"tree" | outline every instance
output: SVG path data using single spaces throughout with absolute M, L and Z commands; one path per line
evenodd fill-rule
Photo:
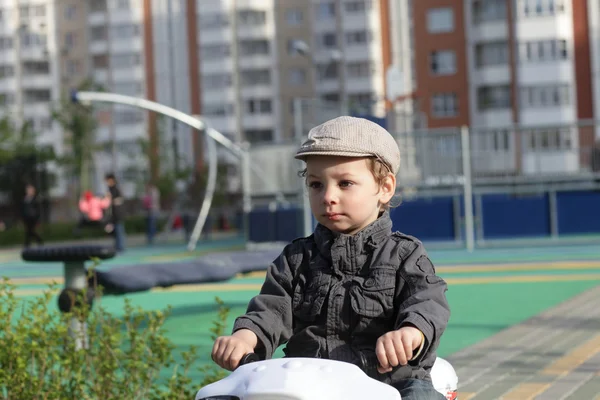
M 18 127 L 7 115 L 0 119 L 0 192 L 7 193 L 11 199 L 14 206 L 18 207 L 22 200 L 25 185 L 32 182 L 47 206 L 48 190 L 54 177 L 47 172 L 47 166 L 48 162 L 57 160 L 52 146 L 39 146 L 35 140 L 36 134 L 30 121 Z
M 66 151 L 59 159 L 60 164 L 65 168 L 65 172 L 70 179 L 74 179 L 78 187 L 78 191 L 91 188 L 92 181 L 93 177 L 92 173 L 93 157 L 94 152 L 100 148 L 96 145 L 95 134 L 98 125 L 94 113 L 94 108 L 77 103 L 68 98 L 63 98 L 60 102 L 59 106 L 52 110 L 52 116 L 61 126 L 65 132 L 65 142 L 69 147 L 69 151 Z M 101 91 L 103 87 L 88 80 L 79 85 L 77 90 L 82 91 Z

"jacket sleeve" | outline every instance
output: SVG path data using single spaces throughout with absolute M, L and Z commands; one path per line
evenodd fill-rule
M 251 300 L 248 306 L 246 314 L 237 318 L 234 324 L 233 332 L 242 329 L 248 329 L 254 332 L 260 340 L 254 352 L 264 359 L 271 358 L 277 347 L 288 341 L 292 334 L 292 282 L 297 263 L 290 265 L 290 259 L 289 254 L 290 245 L 283 252 L 268 268 L 265 281 L 262 286 L 260 293 Z
M 412 361 L 416 363 L 438 347 L 440 339 L 447 326 L 450 315 L 450 309 L 445 293 L 447 289 L 447 285 L 445 281 L 435 274 L 435 270 L 421 242 L 415 241 L 414 249 L 404 258 L 399 270 L 400 278 L 404 281 L 397 296 L 397 307 L 398 311 L 395 328 L 398 329 L 406 325 L 413 325 L 423 333 L 425 338 L 425 344 L 418 357 Z

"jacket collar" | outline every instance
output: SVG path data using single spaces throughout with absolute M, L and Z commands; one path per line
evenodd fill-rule
M 370 224 L 354 235 L 350 235 L 332 231 L 321 224 L 317 225 L 314 234 L 315 241 L 318 249 L 324 255 L 330 254 L 335 248 L 344 248 L 351 250 L 349 254 L 361 254 L 377 247 L 382 239 L 391 235 L 392 229 L 392 222 L 388 211 L 386 210 L 378 219 Z

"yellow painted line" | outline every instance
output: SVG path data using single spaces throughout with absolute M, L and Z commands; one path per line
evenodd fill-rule
M 445 281 L 450 285 L 488 284 L 501 283 L 530 283 L 553 282 L 584 281 L 600 280 L 600 273 L 598 274 L 583 274 L 561 275 L 542 275 L 520 276 L 481 277 L 450 278 L 446 278 Z
M 582 261 L 580 262 L 557 262 L 535 263 L 490 264 L 458 266 L 444 266 L 436 267 L 436 271 L 439 273 L 453 273 L 476 272 L 492 272 L 529 271 L 535 271 L 571 269 L 600 269 L 600 261 Z
M 223 291 L 256 291 L 261 290 L 262 284 L 201 284 L 197 285 L 180 285 L 167 288 L 153 288 L 150 292 L 209 292 L 216 291 L 214 292 Z
M 494 277 L 454 278 L 447 279 L 448 284 L 453 285 L 492 284 L 513 283 L 530 283 L 553 282 L 582 281 L 600 280 L 600 274 L 577 274 L 573 275 L 521 276 Z M 226 292 L 241 291 L 259 291 L 263 283 L 217 283 L 215 284 L 207 284 L 177 285 L 166 288 L 153 288 L 151 292 L 209 292 L 213 291 L 217 292 L 222 291 Z M 18 289 L 14 291 L 15 295 L 30 295 L 41 294 L 45 289 Z
M 600 334 L 590 340 L 580 345 L 562 357 L 556 360 L 542 371 L 542 374 L 560 377 L 566 375 L 582 364 L 600 351 Z
M 25 277 L 23 278 L 12 278 L 8 281 L 13 284 L 54 284 L 52 283 L 63 284 L 64 282 L 64 277 Z
M 551 384 L 545 383 L 523 383 L 514 388 L 509 392 L 501 397 L 502 400 L 532 400 L 537 396 L 542 393 L 551 386 Z

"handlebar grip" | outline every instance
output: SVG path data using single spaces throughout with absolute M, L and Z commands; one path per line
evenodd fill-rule
M 244 355 L 240 361 L 239 366 L 240 366 L 254 362 L 260 361 L 260 357 L 255 353 L 249 353 L 245 355 Z

